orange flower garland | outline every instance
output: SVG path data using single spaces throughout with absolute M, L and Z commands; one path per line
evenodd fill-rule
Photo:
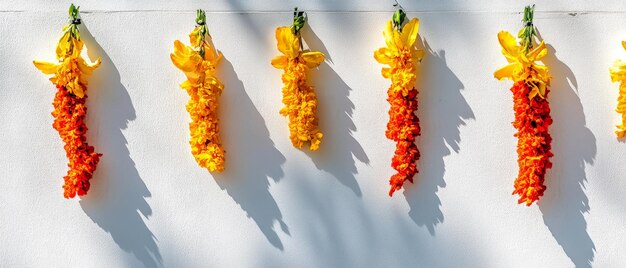
M 402 188 L 405 181 L 413 182 L 414 175 L 418 172 L 416 162 L 421 156 L 415 142 L 415 138 L 420 135 L 419 120 L 415 113 L 418 107 L 417 98 L 418 92 L 414 85 L 417 79 L 416 66 L 424 56 L 424 51 L 415 47 L 419 26 L 419 20 L 415 18 L 402 27 L 406 14 L 400 9 L 394 15 L 392 20 L 387 22 L 384 32 L 386 46 L 375 51 L 374 56 L 378 62 L 389 66 L 382 69 L 383 77 L 391 79 L 392 83 L 388 91 L 388 101 L 391 106 L 389 112 L 389 121 L 387 125 L 386 137 L 396 142 L 396 149 L 391 166 L 398 172 L 390 178 L 391 188 L 389 192 L 390 197 L 396 191 Z
M 50 80 L 56 85 L 57 91 L 53 104 L 54 108 L 52 114 L 54 118 L 53 126 L 59 133 L 65 144 L 66 155 L 69 161 L 68 165 L 69 170 L 64 179 L 64 198 L 86 195 L 90 187 L 89 181 L 98 164 L 101 154 L 95 152 L 93 147 L 86 142 L 86 136 L 87 128 L 84 122 L 87 109 L 85 106 L 87 85 L 86 76 L 90 75 L 100 64 L 100 58 L 93 64 L 87 63 L 80 55 L 84 44 L 80 38 L 78 27 L 80 23 L 79 9 L 72 4 L 69 11 L 72 22 L 64 27 L 64 34 L 59 41 L 56 52 L 58 63 L 50 63 L 38 61 L 34 61 L 35 66 L 45 74 L 52 74 L 53 76 Z
M 533 36 L 536 36 L 534 27 L 532 23 L 534 7 L 526 6 L 524 13 L 524 28 L 519 32 L 520 44 L 516 45 L 516 40 L 510 33 L 503 31 L 498 34 L 499 41 L 503 49 L 502 53 L 510 64 L 494 72 L 494 76 L 500 80 L 507 78 L 513 80 L 514 84 L 511 90 L 513 94 L 515 117 L 513 125 L 517 130 L 518 143 L 517 147 L 519 171 L 518 177 L 515 181 L 513 194 L 519 194 L 518 204 L 524 203 L 529 206 L 543 195 L 546 188 L 544 182 L 547 169 L 553 167 L 550 159 L 553 155 L 551 151 L 551 137 L 547 130 L 552 123 L 548 98 L 551 77 L 549 76 L 548 67 L 535 63 L 547 55 L 547 49 L 543 41 L 534 48 L 533 43 Z
M 619 91 L 618 103 L 616 111 L 621 115 L 621 124 L 617 126 L 617 130 L 615 132 L 618 138 L 623 138 L 626 133 L 626 62 L 619 60 L 618 59 L 610 69 L 610 74 L 612 82 L 620 82 Z M 622 40 L 622 45 L 626 50 L 626 42 Z
M 175 66 L 185 73 L 187 80 L 181 86 L 191 97 L 186 107 L 192 119 L 190 126 L 190 143 L 194 157 L 200 166 L 206 168 L 211 172 L 224 170 L 225 152 L 222 146 L 219 135 L 219 124 L 218 111 L 219 97 L 223 90 L 223 84 L 215 77 L 216 67 L 223 55 L 214 48 L 206 24 L 206 16 L 204 10 L 198 10 L 196 21 L 198 25 L 189 35 L 191 46 L 186 46 L 176 39 L 174 51 L 171 55 L 171 59 Z
M 309 149 L 314 151 L 319 148 L 323 135 L 318 126 L 317 107 L 317 99 L 313 87 L 307 84 L 307 79 L 306 72 L 310 69 L 319 66 L 324 60 L 324 56 L 321 52 L 301 51 L 300 29 L 304 26 L 305 22 L 304 12 L 298 12 L 296 7 L 294 14 L 294 24 L 290 27 L 277 27 L 276 32 L 277 46 L 279 51 L 284 54 L 276 57 L 272 60 L 271 64 L 276 68 L 285 70 L 282 76 L 284 86 L 282 90 L 283 96 L 282 103 L 286 106 L 280 110 L 280 114 L 289 118 L 290 139 L 294 147 L 301 148 L 306 142 L 310 143 Z

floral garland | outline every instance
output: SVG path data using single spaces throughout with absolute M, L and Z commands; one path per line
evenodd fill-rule
M 64 181 L 64 198 L 74 198 L 77 194 L 81 196 L 86 195 L 90 187 L 89 181 L 98 164 L 101 154 L 95 152 L 93 147 L 86 142 L 86 136 L 87 128 L 84 122 L 87 109 L 85 105 L 87 97 L 87 82 L 86 77 L 92 73 L 100 64 L 100 58 L 93 63 L 88 63 L 80 56 L 83 46 L 78 27 L 80 23 L 79 8 L 71 4 L 69 11 L 71 22 L 63 28 L 64 32 L 56 48 L 56 56 L 59 63 L 51 63 L 34 60 L 34 65 L 45 74 L 53 76 L 49 79 L 56 85 L 57 91 L 53 102 L 54 110 L 52 114 L 54 118 L 53 126 L 58 132 L 65 145 L 66 155 L 69 161 L 68 165 L 69 169 Z
M 289 118 L 290 139 L 294 147 L 301 148 L 305 143 L 310 142 L 310 150 L 314 151 L 319 148 L 323 135 L 318 126 L 317 107 L 317 99 L 313 87 L 307 84 L 307 79 L 306 72 L 310 69 L 319 66 L 324 60 L 324 54 L 320 52 L 304 51 L 301 50 L 301 40 L 300 31 L 305 23 L 304 12 L 298 12 L 296 7 L 294 14 L 294 24 L 290 27 L 285 26 L 276 28 L 277 49 L 283 54 L 272 59 L 271 63 L 275 68 L 284 70 L 282 77 L 284 86 L 282 89 L 283 97 L 282 101 L 285 106 L 280 110 L 280 114 Z
M 610 75 L 612 82 L 620 82 L 619 92 L 618 103 L 616 111 L 622 116 L 621 124 L 617 126 L 617 130 L 615 132 L 618 138 L 623 138 L 626 133 L 626 70 L 626 62 L 619 60 L 617 60 L 610 69 Z M 626 41 L 622 41 L 622 45 L 626 50 Z
M 519 174 L 515 181 L 513 194 L 519 194 L 518 204 L 524 203 L 529 206 L 543 195 L 546 188 L 544 182 L 547 169 L 553 167 L 550 158 L 554 155 L 551 151 L 551 138 L 548 129 L 552 122 L 548 98 L 550 82 L 551 78 L 547 67 L 536 63 L 547 55 L 548 50 L 542 40 L 538 46 L 533 46 L 533 38 L 536 34 L 533 22 L 534 5 L 525 8 L 523 21 L 525 25 L 518 34 L 521 43 L 516 45 L 516 39 L 508 32 L 502 31 L 497 35 L 502 48 L 502 52 L 509 64 L 493 73 L 496 79 L 511 79 L 514 83 L 512 88 L 514 104 L 515 118 L 513 125 L 518 131 L 515 135 L 518 139 L 517 150 L 518 156 Z
M 206 168 L 211 172 L 224 170 L 225 152 L 222 146 L 219 135 L 219 125 L 218 110 L 219 98 L 223 90 L 223 84 L 215 77 L 216 67 L 222 57 L 221 52 L 217 51 L 214 47 L 206 25 L 206 16 L 204 10 L 198 10 L 196 21 L 197 25 L 189 35 L 191 46 L 186 46 L 176 39 L 174 46 L 174 51 L 170 56 L 174 65 L 185 73 L 187 80 L 179 86 L 189 93 L 190 98 L 186 108 L 191 117 L 192 121 L 189 125 L 190 131 L 190 142 L 192 154 L 200 166 Z
M 393 19 L 387 22 L 383 35 L 387 46 L 379 49 L 374 53 L 374 57 L 378 62 L 390 66 L 382 68 L 382 76 L 391 80 L 391 85 L 388 91 L 388 96 L 387 100 L 391 106 L 389 110 L 389 121 L 387 125 L 386 137 L 396 142 L 396 148 L 391 165 L 397 172 L 390 179 L 391 188 L 389 192 L 390 197 L 397 190 L 401 189 L 406 180 L 413 182 L 414 175 L 418 172 L 416 162 L 420 158 L 420 153 L 415 143 L 415 138 L 420 135 L 419 120 L 415 113 L 418 107 L 417 96 L 419 91 L 414 87 L 417 77 L 417 66 L 421 61 L 424 55 L 424 50 L 414 48 L 418 36 L 419 20 L 415 18 L 402 26 L 407 14 L 401 9 L 394 13 Z

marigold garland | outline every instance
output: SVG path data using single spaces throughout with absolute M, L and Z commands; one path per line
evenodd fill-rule
M 626 133 L 626 62 L 619 60 L 617 60 L 610 69 L 610 75 L 612 82 L 620 82 L 618 102 L 616 112 L 622 115 L 621 124 L 617 126 L 617 130 L 615 132 L 618 138 L 623 138 Z M 626 41 L 622 41 L 622 45 L 626 50 Z
M 320 52 L 306 51 L 301 51 L 301 42 L 300 29 L 304 26 L 305 22 L 304 12 L 298 12 L 296 7 L 294 14 L 294 24 L 290 27 L 285 26 L 276 28 L 277 49 L 283 54 L 272 59 L 271 63 L 275 68 L 284 70 L 282 77 L 284 86 L 282 89 L 283 97 L 282 101 L 285 106 L 280 110 L 280 114 L 284 116 L 288 116 L 290 133 L 290 139 L 294 147 L 301 148 L 306 142 L 310 143 L 309 149 L 314 151 L 319 148 L 323 135 L 318 126 L 317 107 L 317 99 L 313 87 L 307 84 L 307 77 L 306 72 L 310 69 L 319 66 L 324 60 L 324 54 Z
M 206 23 L 206 16 L 204 10 L 198 10 L 196 21 L 197 25 L 189 35 L 191 46 L 186 46 L 176 39 L 174 46 L 174 51 L 171 55 L 171 59 L 175 66 L 184 72 L 188 79 L 180 86 L 189 93 L 190 98 L 186 108 L 191 117 L 192 121 L 189 125 L 190 131 L 190 142 L 192 154 L 200 166 L 206 168 L 211 172 L 224 170 L 225 152 L 220 141 L 218 112 L 219 98 L 223 90 L 223 84 L 215 77 L 217 65 L 222 58 L 222 54 L 214 48 Z
M 546 188 L 544 182 L 546 171 L 553 166 L 550 159 L 553 155 L 551 151 L 551 138 L 548 129 L 552 122 L 548 98 L 550 82 L 551 78 L 547 67 L 536 63 L 548 54 L 547 48 L 542 40 L 538 46 L 533 46 L 533 37 L 536 36 L 535 29 L 532 22 L 533 18 L 534 6 L 526 6 L 524 13 L 524 28 L 519 32 L 520 44 L 516 44 L 516 40 L 510 33 L 502 31 L 497 35 L 502 48 L 502 52 L 509 64 L 493 73 L 496 79 L 511 79 L 514 83 L 512 88 L 514 104 L 515 118 L 513 125 L 518 131 L 515 135 L 518 139 L 517 150 L 518 156 L 519 174 L 515 181 L 513 194 L 519 194 L 518 204 L 524 203 L 529 206 L 543 195 Z
M 385 134 L 387 138 L 396 142 L 396 149 L 390 165 L 398 172 L 390 178 L 390 196 L 402 187 L 407 180 L 413 182 L 414 175 L 418 172 L 416 162 L 420 158 L 420 153 L 415 143 L 415 138 L 420 135 L 419 120 L 415 113 L 418 107 L 417 96 L 419 91 L 414 87 L 417 77 L 417 66 L 421 61 L 424 55 L 424 51 L 414 46 L 418 36 L 419 20 L 415 18 L 402 26 L 406 16 L 403 10 L 399 9 L 394 15 L 392 20 L 388 21 L 383 34 L 385 38 L 386 46 L 375 51 L 374 56 L 378 62 L 389 66 L 382 69 L 382 76 L 391 80 L 391 85 L 388 91 L 388 96 L 387 100 L 391 106 L 389 110 L 389 120 Z
M 86 142 L 86 136 L 87 128 L 84 122 L 87 109 L 85 105 L 87 97 L 87 82 L 86 77 L 92 73 L 100 64 L 100 58 L 93 63 L 88 63 L 80 56 L 83 46 L 78 27 L 80 23 L 79 8 L 72 4 L 69 10 L 71 22 L 63 28 L 64 33 L 59 42 L 56 49 L 56 56 L 59 63 L 51 63 L 34 60 L 34 65 L 45 74 L 54 76 L 49 79 L 56 85 L 57 91 L 53 103 L 54 109 L 52 113 L 54 120 L 53 126 L 58 132 L 65 144 L 66 155 L 69 161 L 68 165 L 69 169 L 67 174 L 64 178 L 64 198 L 86 195 L 90 187 L 89 181 L 98 164 L 101 154 L 95 152 L 93 147 Z

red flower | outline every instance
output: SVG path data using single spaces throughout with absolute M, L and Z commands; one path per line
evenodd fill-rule
M 57 85 L 57 92 L 53 103 L 54 109 L 52 113 L 54 118 L 53 127 L 58 131 L 60 136 L 65 143 L 66 155 L 69 161 L 68 165 L 69 169 L 67 175 L 63 177 L 65 182 L 63 186 L 65 198 L 74 198 L 77 194 L 81 196 L 86 194 L 90 187 L 89 181 L 92 177 L 100 158 L 100 154 L 94 152 L 94 147 L 87 144 L 86 139 L 87 128 L 84 122 L 86 111 L 85 102 L 87 98 L 86 94 L 82 99 L 70 93 L 64 87 Z
M 546 188 L 544 184 L 546 170 L 552 167 L 550 159 L 553 155 L 551 151 L 551 144 L 552 138 L 548 132 L 548 128 L 552 123 L 549 104 L 547 97 L 549 90 L 547 87 L 545 93 L 545 98 L 535 98 L 529 99 L 530 90 L 525 82 L 521 81 L 514 84 L 511 90 L 513 93 L 515 117 L 513 125 L 518 131 L 515 135 L 518 139 L 518 156 L 519 174 L 515 181 L 513 194 L 518 194 L 520 198 L 517 203 L 525 203 L 528 207 L 542 196 Z

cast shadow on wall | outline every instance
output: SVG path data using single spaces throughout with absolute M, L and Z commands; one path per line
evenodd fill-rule
M 282 214 L 275 200 L 269 191 L 270 177 L 276 184 L 284 175 L 281 165 L 287 160 L 275 146 L 269 135 L 265 122 L 247 94 L 232 65 L 227 59 L 223 59 L 217 75 L 223 82 L 225 86 L 224 91 L 221 97 L 220 118 L 228 117 L 228 120 L 220 120 L 221 126 L 221 135 L 226 153 L 225 171 L 218 173 L 214 173 L 213 176 L 218 185 L 230 195 L 234 201 L 238 203 L 247 216 L 253 220 L 270 243 L 281 251 L 285 249 L 274 227 L 275 223 L 279 224 L 283 232 L 289 235 L 289 230 L 283 219 Z
M 89 193 L 80 200 L 80 204 L 84 212 L 101 228 L 109 234 L 121 249 L 132 254 L 146 267 L 156 267 L 161 265 L 162 259 L 155 237 L 146 224 L 142 216 L 147 219 L 153 213 L 146 200 L 151 194 L 139 175 L 134 162 L 131 158 L 127 146 L 127 141 L 121 130 L 128 128 L 128 123 L 137 117 L 127 89 L 121 84 L 120 75 L 111 59 L 97 42 L 84 25 L 81 29 L 81 36 L 86 45 L 89 58 L 94 59 L 101 57 L 102 63 L 89 79 L 89 95 L 88 112 L 89 138 L 93 143 L 97 152 L 104 154 L 94 175 Z
M 303 151 L 310 157 L 318 169 L 328 172 L 334 176 L 339 182 L 353 191 L 356 196 L 361 197 L 362 193 L 355 176 L 358 172 L 355 163 L 355 158 L 365 164 L 369 164 L 369 159 L 364 150 L 352 134 L 357 128 L 351 119 L 355 106 L 349 98 L 351 89 L 327 62 L 332 62 L 331 56 L 321 41 L 310 27 L 304 27 L 301 33 L 304 41 L 314 51 L 319 51 L 325 54 L 326 59 L 317 70 L 309 70 L 311 84 L 315 86 L 315 90 L 318 101 L 318 113 L 320 129 L 324 135 L 319 150 L 312 152 L 303 146 Z
M 418 70 L 419 74 L 417 84 L 419 92 L 418 97 L 418 116 L 420 120 L 421 134 L 417 141 L 421 156 L 417 163 L 419 172 L 414 178 L 414 184 L 405 184 L 404 195 L 410 207 L 409 216 L 418 226 L 425 226 L 431 235 L 435 235 L 435 226 L 444 221 L 444 216 L 441 210 L 442 205 L 437 193 L 440 188 L 444 188 L 446 184 L 444 179 L 445 171 L 444 157 L 450 155 L 452 150 L 458 154 L 460 150 L 460 127 L 466 125 L 467 120 L 475 119 L 474 113 L 461 93 L 465 86 L 447 65 L 445 51 L 433 51 L 425 40 L 419 39 L 421 43 L 416 46 L 424 49 L 426 53 Z
M 554 48 L 548 44 L 548 54 L 544 59 L 545 65 L 549 67 L 552 76 L 550 97 L 551 111 L 554 122 L 550 130 L 553 140 L 553 168 L 548 171 L 546 178 L 546 190 L 544 195 L 538 203 L 539 208 L 543 215 L 544 222 L 557 242 L 576 267 L 591 267 L 595 252 L 595 246 L 587 231 L 587 224 L 583 214 L 590 211 L 589 201 L 584 191 L 585 184 L 587 180 L 585 169 L 586 165 L 592 165 L 596 155 L 596 140 L 592 132 L 586 126 L 585 117 L 581 101 L 577 94 L 577 81 L 571 69 L 556 57 Z

